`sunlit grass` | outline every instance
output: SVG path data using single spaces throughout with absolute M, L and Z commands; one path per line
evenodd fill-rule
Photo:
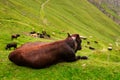
M 120 78 L 120 68 L 119 70 L 120 64 L 120 53 L 120 47 L 115 45 L 115 41 L 120 38 L 120 33 L 119 26 L 112 21 L 86 0 L 53 0 L 49 0 L 49 1 L 44 7 L 43 13 L 41 15 L 40 11 L 41 5 L 47 0 L 28 0 L 30 1 L 24 0 L 1 0 L 0 3 L 0 79 L 3 80 L 119 80 Z M 40 69 L 33 69 L 25 67 L 18 66 L 14 64 L 8 60 L 8 56 L 11 51 L 13 51 L 13 49 L 9 50 L 5 50 L 5 48 L 6 44 L 12 42 L 16 42 L 18 43 L 18 47 L 27 42 L 41 41 L 44 42 L 52 42 L 58 40 L 65 39 L 67 35 L 68 32 L 72 34 L 77 33 L 83 36 L 87 37 L 87 40 L 88 41 L 84 40 L 82 42 L 82 50 L 77 52 L 76 55 L 87 56 L 88 56 L 89 60 L 80 60 L 75 62 L 69 63 L 64 62 L 48 67 L 50 68 Z M 31 37 L 28 33 L 34 30 L 41 33 L 44 29 L 48 34 L 52 35 L 50 39 L 44 39 Z M 12 41 L 11 39 L 11 35 L 18 33 L 21 35 L 18 39 Z M 88 45 L 87 44 L 87 41 L 91 42 L 90 46 L 94 47 L 96 50 L 93 51 L 84 46 Z M 113 50 L 108 52 L 107 48 L 111 42 L 112 45 L 113 43 Z M 94 41 L 98 41 L 98 44 L 94 43 Z M 42 19 L 39 18 L 42 16 Z

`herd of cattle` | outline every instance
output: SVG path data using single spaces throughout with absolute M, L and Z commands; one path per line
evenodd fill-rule
M 48 35 L 46 31 L 42 31 L 42 33 L 38 33 L 35 31 L 31 31 L 30 33 L 29 31 L 29 36 L 35 37 L 36 39 L 36 37 L 41 38 L 50 38 L 51 36 L 49 34 Z M 6 50 L 10 50 L 12 48 L 16 49 L 17 47 L 17 43 L 15 42 L 10 42 L 12 43 L 8 43 L 5 48 Z M 11 40 L 18 39 L 16 38 L 20 37 L 20 34 L 14 34 L 12 35 L 11 36 Z
M 96 48 L 91 46 L 91 41 L 88 41 L 86 37 L 82 36 L 81 35 L 81 39 L 86 40 L 86 44 L 88 45 L 85 45 L 85 47 L 91 50 L 96 50 Z M 109 45 L 107 49 L 110 51 L 114 48 L 112 48 L 112 43 L 111 45 Z M 96 41 L 92 41 L 96 44 L 99 44 L 99 42 L 95 40 Z
M 42 33 L 37 33 L 36 31 L 32 31 L 31 33 L 30 31 L 30 36 L 41 38 L 48 38 L 52 37 L 48 34 L 47 33 L 46 31 L 42 31 Z
M 52 37 L 50 35 L 45 32 L 47 31 L 42 31 L 42 33 L 38 33 L 34 31 L 30 32 L 29 31 L 29 35 L 33 37 L 43 38 L 47 38 L 47 39 Z M 16 49 L 17 47 L 17 43 L 15 42 L 10 42 L 12 43 L 8 43 L 5 48 L 6 50 L 10 50 L 12 48 Z M 86 44 L 89 46 L 84 46 L 87 48 L 91 50 L 96 50 L 94 47 L 90 46 L 91 42 L 89 40 L 88 42 L 86 37 L 82 36 L 80 36 L 82 40 L 86 40 L 87 41 Z M 21 36 L 19 35 L 21 34 L 14 34 L 12 35 L 11 36 L 11 40 L 16 39 Z M 109 45 L 107 49 L 110 51 L 113 49 L 111 45 L 110 46 Z M 95 44 L 98 44 L 98 41 L 94 41 Z

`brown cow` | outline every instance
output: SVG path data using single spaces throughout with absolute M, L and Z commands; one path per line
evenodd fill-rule
M 8 58 L 14 63 L 20 66 L 25 66 L 35 68 L 43 68 L 48 67 L 53 64 L 57 64 L 56 63 L 65 61 L 67 62 L 71 62 L 81 59 L 82 58 L 81 57 L 79 56 L 75 56 L 75 53 L 79 50 L 81 50 L 81 42 L 82 42 L 78 34 L 69 35 L 68 33 L 68 37 L 64 40 L 62 40 L 54 42 L 48 43 L 44 43 L 38 42 L 25 44 L 15 50 L 9 54 Z M 82 59 L 86 59 L 88 58 L 83 58 Z

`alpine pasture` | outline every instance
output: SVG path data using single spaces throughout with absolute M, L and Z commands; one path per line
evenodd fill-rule
M 109 18 L 93 5 L 86 0 L 0 0 L 0 80 L 119 80 L 120 78 L 120 26 L 113 21 Z M 17 43 L 18 47 L 27 42 L 41 41 L 42 42 L 51 42 L 59 40 L 64 39 L 66 38 L 68 31 L 70 34 L 77 33 L 87 38 L 86 40 L 82 39 L 82 50 L 78 51 L 75 55 L 88 56 L 89 60 L 81 60 L 74 62 L 68 63 L 66 62 L 57 64 L 49 67 L 50 68 L 39 69 L 35 69 L 24 67 L 18 66 L 9 61 L 8 58 L 9 53 L 15 49 L 7 50 L 5 48 L 8 43 L 15 42 Z M 33 31 L 33 30 L 40 33 L 44 30 L 45 31 L 52 36 L 51 37 L 50 39 L 46 38 L 39 38 L 33 37 L 29 35 L 29 32 Z M 19 34 L 21 35 L 17 39 L 11 40 L 11 35 L 13 34 Z M 108 50 L 108 47 L 112 47 L 112 50 Z M 95 49 L 93 50 L 89 49 L 89 47 L 91 47 Z M 90 44 L 87 44 L 89 40 Z

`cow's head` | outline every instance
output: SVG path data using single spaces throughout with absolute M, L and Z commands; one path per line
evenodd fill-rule
M 74 42 L 75 46 L 75 53 L 77 50 L 81 50 L 82 48 L 81 44 L 82 42 L 81 38 L 80 38 L 79 34 L 74 34 L 70 35 L 68 32 L 68 36 L 70 39 L 71 37 Z
M 16 37 L 19 37 L 20 35 L 21 34 L 16 34 Z

